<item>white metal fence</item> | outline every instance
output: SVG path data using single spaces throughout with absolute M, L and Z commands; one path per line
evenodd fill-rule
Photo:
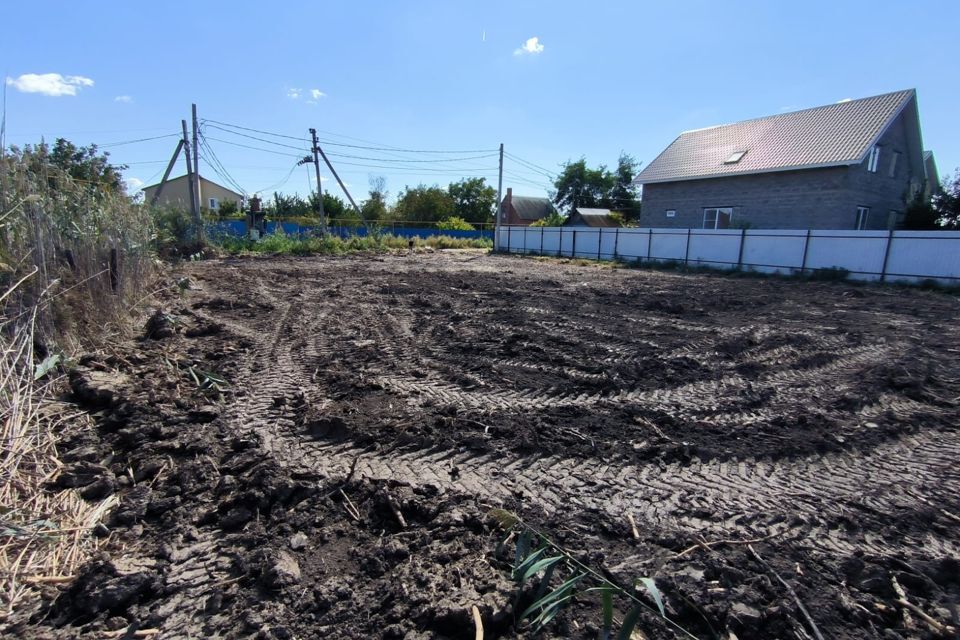
M 680 262 L 686 265 L 751 270 L 772 273 L 802 273 L 831 268 L 848 270 L 852 279 L 913 282 L 931 279 L 944 283 L 960 284 L 960 231 L 852 231 L 848 230 L 674 229 L 501 226 L 498 238 L 498 250 L 513 253 L 634 261 Z

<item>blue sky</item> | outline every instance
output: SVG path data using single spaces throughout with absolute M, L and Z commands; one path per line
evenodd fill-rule
M 621 150 L 649 162 L 681 131 L 914 87 L 918 92 L 925 146 L 935 152 L 942 175 L 960 166 L 960 127 L 955 73 L 960 2 L 669 2 L 468 2 L 434 1 L 322 3 L 182 2 L 69 3 L 38 0 L 8 4 L 0 32 L 0 70 L 7 78 L 7 142 L 19 144 L 64 136 L 75 142 L 107 144 L 176 133 L 196 101 L 201 118 L 301 138 L 315 126 L 332 161 L 358 199 L 365 197 L 370 176 L 383 175 L 393 196 L 407 184 L 444 184 L 464 176 L 483 175 L 496 184 L 496 157 L 478 158 L 504 142 L 507 152 L 528 162 L 507 159 L 505 184 L 521 194 L 542 195 L 550 180 L 539 167 L 554 173 L 561 162 L 585 156 L 589 164 L 614 164 Z M 235 129 L 230 134 L 209 123 L 203 128 L 210 147 L 234 180 L 251 193 L 279 184 L 282 191 L 308 193 L 309 167 L 293 168 L 307 143 Z M 131 165 L 125 175 L 135 184 L 156 182 L 177 141 L 169 138 L 106 147 L 114 161 Z M 441 154 L 353 148 L 346 145 L 460 152 Z M 223 183 L 208 163 L 209 152 L 201 153 L 201 174 Z M 263 138 L 271 143 L 240 137 L 237 132 Z

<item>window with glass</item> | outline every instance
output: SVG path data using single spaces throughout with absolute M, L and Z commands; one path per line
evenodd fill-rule
M 870 211 L 869 207 L 859 206 L 857 210 L 855 229 L 859 230 L 863 230 L 867 229 L 868 220 Z
M 877 145 L 872 148 L 868 157 L 867 170 L 870 172 L 876 173 L 878 169 L 880 156 L 880 147 L 881 146 Z
M 715 207 L 704 209 L 703 229 L 724 229 L 729 228 L 733 215 L 733 207 Z

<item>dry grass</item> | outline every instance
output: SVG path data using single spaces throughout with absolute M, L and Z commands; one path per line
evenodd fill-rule
M 52 400 L 52 392 L 61 380 L 36 381 L 33 347 L 33 317 L 11 336 L 6 326 L 0 332 L 0 419 L 0 573 L 0 623 L 9 617 L 17 607 L 34 603 L 44 585 L 60 584 L 68 581 L 78 567 L 98 545 L 99 541 L 90 532 L 116 502 L 115 496 L 94 504 L 83 500 L 75 489 L 51 491 L 48 486 L 62 468 L 56 445 L 57 435 L 65 425 L 80 418 L 90 421 L 86 414 L 70 413 L 69 406 Z

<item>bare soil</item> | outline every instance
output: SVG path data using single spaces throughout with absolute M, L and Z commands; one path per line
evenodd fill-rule
M 99 429 L 66 440 L 64 482 L 83 487 L 90 500 L 118 491 L 122 502 L 97 535 L 111 536 L 113 551 L 89 564 L 72 584 L 50 589 L 47 605 L 7 629 L 24 637 L 474 638 L 471 605 L 480 608 L 487 638 L 531 635 L 516 619 L 515 589 L 494 550 L 502 535 L 485 515 L 493 505 L 508 508 L 548 531 L 592 566 L 627 584 L 644 575 L 655 578 L 672 619 L 700 638 L 811 638 L 816 633 L 797 605 L 802 602 L 824 638 L 948 638 L 960 621 L 960 410 L 960 301 L 949 294 L 877 287 L 623 270 L 467 252 L 378 257 L 219 260 L 182 266 L 140 338 L 115 357 L 88 356 L 72 374 L 73 400 L 97 415 Z M 542 636 L 599 638 L 600 607 L 584 593 Z M 641 622 L 649 638 L 677 635 L 651 616 Z M 627 515 L 634 516 L 640 536 L 634 539 Z M 747 540 L 769 567 L 750 554 Z

